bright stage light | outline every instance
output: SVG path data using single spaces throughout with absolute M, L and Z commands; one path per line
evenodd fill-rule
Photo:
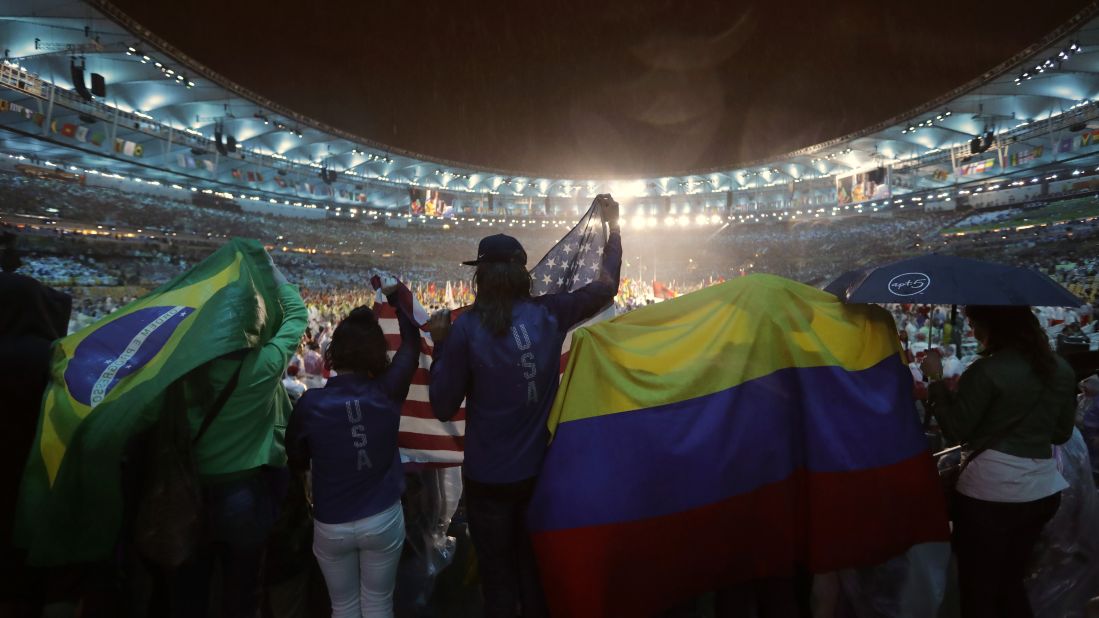
M 690 221 L 689 217 L 686 215 L 681 215 L 678 219 L 678 224 L 681 226 L 685 226 L 689 225 Z
M 640 180 L 634 181 L 615 181 L 610 184 L 612 195 L 619 199 L 626 198 L 632 198 L 643 197 L 646 193 L 646 186 L 644 181 Z

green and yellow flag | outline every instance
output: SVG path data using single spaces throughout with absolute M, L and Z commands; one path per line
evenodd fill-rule
M 153 424 L 161 410 L 165 390 L 173 381 L 225 354 L 262 345 L 276 331 L 282 319 L 276 272 L 261 244 L 252 240 L 234 239 L 199 264 L 153 292 L 54 344 L 50 383 L 43 399 L 37 434 L 23 475 L 15 541 L 28 549 L 32 564 L 56 564 L 98 560 L 108 555 L 116 542 L 122 518 L 121 465 L 128 440 Z

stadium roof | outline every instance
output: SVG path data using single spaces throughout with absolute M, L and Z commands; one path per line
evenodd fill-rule
M 1043 125 L 1087 122 L 1099 116 L 1099 3 L 1094 3 L 1039 42 L 963 86 L 916 109 L 855 133 L 777 157 L 742 165 L 658 177 L 625 179 L 559 178 L 515 171 L 483 169 L 388 147 L 296 113 L 226 79 L 142 27 L 105 0 L 42 2 L 38 0 L 6 0 L 0 8 L 0 33 L 7 62 L 0 71 L 1 124 L 11 130 L 0 136 L 9 151 L 33 143 L 39 155 L 74 165 L 94 165 L 109 157 L 113 169 L 143 168 L 148 175 L 218 183 L 300 200 L 300 184 L 321 185 L 320 169 L 336 171 L 334 199 L 343 190 L 354 200 L 380 205 L 405 186 L 459 193 L 526 197 L 586 197 L 606 191 L 638 197 L 753 190 L 798 181 L 830 182 L 827 178 L 855 171 L 961 153 L 973 138 L 988 133 L 1030 140 Z M 88 89 L 92 73 L 104 76 L 105 96 L 83 97 L 74 83 L 72 64 L 83 65 Z M 237 140 L 236 152 L 219 153 L 217 134 Z M 339 97 L 339 84 L 325 89 Z

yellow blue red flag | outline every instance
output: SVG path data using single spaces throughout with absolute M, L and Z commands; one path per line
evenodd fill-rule
M 752 275 L 635 311 L 574 332 L 570 359 L 549 419 L 552 440 L 529 510 L 529 524 L 547 597 L 555 616 L 647 616 L 692 596 L 753 579 L 791 575 L 798 566 L 817 572 L 878 564 L 920 542 L 946 540 L 948 534 L 942 489 L 914 408 L 911 375 L 903 363 L 893 319 L 879 306 L 842 304 L 832 295 L 777 276 Z

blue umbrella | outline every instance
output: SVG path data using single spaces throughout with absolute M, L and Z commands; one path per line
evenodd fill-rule
M 1081 300 L 1046 275 L 1030 269 L 941 254 L 929 254 L 867 269 L 861 279 L 849 285 L 842 299 L 848 303 L 902 303 L 976 305 L 1049 306 L 1077 307 L 1083 304 Z
M 845 272 L 824 287 L 823 291 L 830 293 L 844 300 L 848 286 L 860 280 L 865 275 L 865 271 L 861 270 L 851 270 Z

